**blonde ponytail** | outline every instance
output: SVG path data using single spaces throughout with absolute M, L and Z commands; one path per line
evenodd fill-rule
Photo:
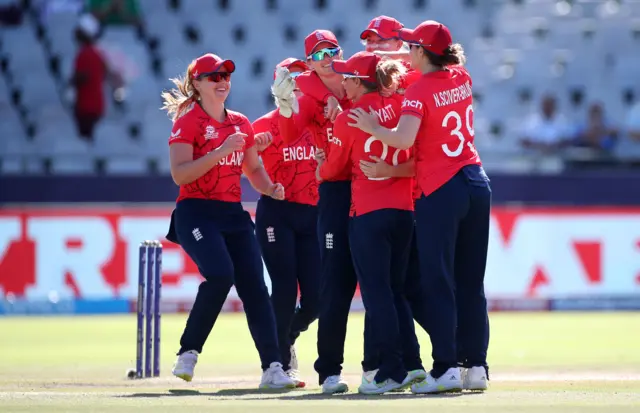
M 406 68 L 401 62 L 397 60 L 388 59 L 386 60 L 382 60 L 377 64 L 376 69 L 376 81 L 379 88 L 388 88 L 392 86 L 394 82 L 398 81 L 400 77 L 406 73 Z
M 189 105 L 197 100 L 199 96 L 197 91 L 193 85 L 191 73 L 195 62 L 192 62 L 188 67 L 185 75 L 169 79 L 176 87 L 168 91 L 163 91 L 161 95 L 163 102 L 162 110 L 166 110 L 170 118 L 174 121 L 180 117 L 189 106 Z

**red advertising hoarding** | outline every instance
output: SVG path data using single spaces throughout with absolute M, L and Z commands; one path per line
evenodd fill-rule
M 7 299 L 42 300 L 83 299 L 88 300 L 135 299 L 137 292 L 138 243 L 147 239 L 163 239 L 163 302 L 190 302 L 195 295 L 200 279 L 196 266 L 176 245 L 164 240 L 172 206 L 140 207 L 103 206 L 38 209 L 0 209 L 0 297 Z M 605 296 L 640 296 L 640 208 L 497 208 L 493 210 L 490 244 L 486 278 L 486 294 L 495 303 L 512 303 L 526 299 L 536 308 L 536 300 Z M 232 308 L 237 298 L 233 290 L 229 297 Z M 265 268 L 265 278 L 270 282 Z

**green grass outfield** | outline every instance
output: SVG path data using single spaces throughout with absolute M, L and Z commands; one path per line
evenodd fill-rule
M 347 395 L 321 396 L 312 367 L 315 357 L 315 324 L 297 343 L 303 377 L 307 379 L 308 388 L 285 393 L 256 391 L 260 376 L 258 357 L 243 314 L 221 316 L 201 356 L 194 381 L 186 383 L 172 377 L 170 372 L 186 315 L 164 315 L 162 321 L 162 376 L 156 379 L 128 380 L 125 375 L 127 369 L 135 367 L 135 315 L 124 316 L 0 318 L 0 412 L 129 412 L 138 411 L 183 413 L 188 411 L 241 412 L 332 412 L 387 412 L 396 408 L 404 411 L 461 412 L 515 412 L 519 413 L 595 411 L 640 412 L 640 313 L 491 313 L 492 333 L 489 359 L 492 379 L 490 390 L 483 394 L 467 393 L 443 396 L 414 396 L 409 393 L 377 396 L 361 396 L 356 393 L 360 378 L 363 316 L 357 313 L 351 316 L 345 356 L 345 372 L 352 391 Z M 419 330 L 425 364 L 431 363 L 428 336 Z

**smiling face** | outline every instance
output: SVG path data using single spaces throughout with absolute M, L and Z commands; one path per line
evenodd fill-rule
M 308 66 L 320 76 L 332 76 L 336 74 L 331 68 L 331 61 L 338 59 L 342 59 L 342 50 L 337 51 L 335 45 L 329 42 L 321 42 L 314 48 L 312 53 L 313 57 L 307 59 Z
M 225 67 L 221 67 L 218 71 L 209 75 L 200 77 L 199 79 L 193 81 L 194 86 L 202 98 L 211 101 L 219 102 L 223 103 L 227 98 L 229 94 L 231 86 L 231 80 L 230 82 L 231 75 Z
M 384 39 L 378 35 L 370 31 L 367 36 L 363 41 L 363 43 L 367 52 L 373 52 L 377 50 L 384 51 L 397 51 L 401 49 L 403 44 L 402 40 L 396 39 Z

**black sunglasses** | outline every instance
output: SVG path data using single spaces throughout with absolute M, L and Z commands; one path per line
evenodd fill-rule
M 227 72 L 214 72 L 212 73 L 207 73 L 203 74 L 198 77 L 198 80 L 202 80 L 206 78 L 209 82 L 213 82 L 217 83 L 222 81 L 223 80 L 228 82 L 231 76 L 231 73 Z

